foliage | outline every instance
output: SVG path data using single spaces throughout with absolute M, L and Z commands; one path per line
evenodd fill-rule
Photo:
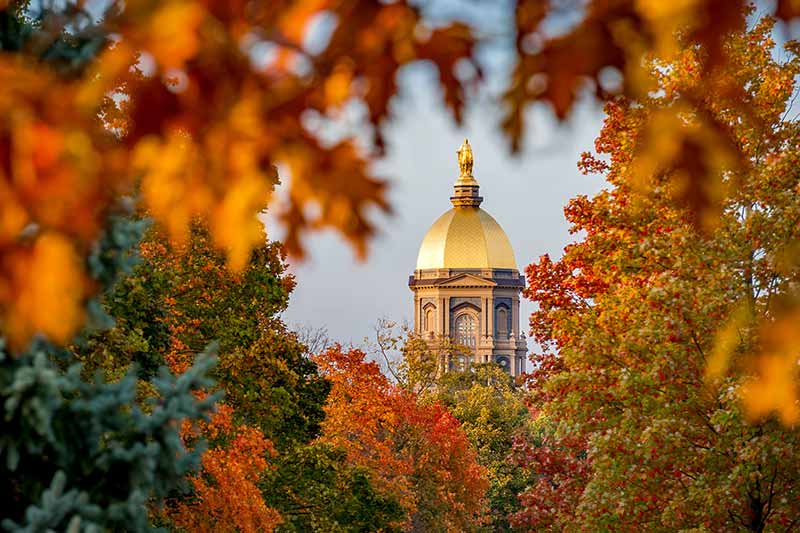
M 168 514 L 175 525 L 186 531 L 207 532 L 233 530 L 244 532 L 272 531 L 282 520 L 278 512 L 265 504 L 257 484 L 262 474 L 268 467 L 267 458 L 276 453 L 270 441 L 256 428 L 245 425 L 234 426 L 232 419 L 232 410 L 223 404 L 202 432 L 212 440 L 226 440 L 225 446 L 217 446 L 205 452 L 202 457 L 202 475 L 192 477 L 194 493 L 189 501 L 177 501 Z
M 720 179 L 727 170 L 747 170 L 748 154 L 740 148 L 737 137 L 717 114 L 707 94 L 722 95 L 738 114 L 757 120 L 759 111 L 742 87 L 730 83 L 726 72 L 736 68 L 738 60 L 726 45 L 729 34 L 744 31 L 748 14 L 753 11 L 746 0 L 705 0 L 681 3 L 627 0 L 612 3 L 596 0 L 580 5 L 575 2 L 560 3 L 520 0 L 516 4 L 516 62 L 511 83 L 505 94 L 507 112 L 503 127 L 517 150 L 525 130 L 524 110 L 534 101 L 549 102 L 559 119 L 567 118 L 583 90 L 593 90 L 602 100 L 613 100 L 618 94 L 635 100 L 644 99 L 657 87 L 647 64 L 654 58 L 667 64 L 679 61 L 688 48 L 697 52 L 693 66 L 698 84 L 685 87 L 661 113 L 646 117 L 642 129 L 654 142 L 637 145 L 635 163 L 642 173 L 675 169 L 682 183 L 672 198 L 692 212 L 692 220 L 701 230 L 715 227 L 725 194 Z M 774 9 L 777 16 L 787 21 L 800 15 L 796 2 L 781 0 Z M 552 23 L 571 9 L 576 21 L 565 32 L 552 32 Z M 678 120 L 686 107 L 697 113 L 697 122 L 688 128 Z M 768 12 L 760 5 L 759 14 Z
M 581 165 L 588 171 L 603 170 L 611 187 L 592 198 L 575 197 L 564 210 L 574 230 L 585 235 L 556 262 L 545 256 L 528 268 L 528 296 L 540 305 L 531 318 L 532 333 L 548 349 L 538 357 L 529 384 L 542 417 L 538 422 L 545 435 L 517 445 L 519 462 L 542 474 L 538 482 L 521 496 L 525 508 L 514 517 L 517 525 L 540 530 L 740 530 L 755 531 L 791 529 L 797 517 L 797 429 L 758 417 L 775 408 L 787 423 L 795 415 L 780 406 L 796 402 L 796 390 L 787 384 L 796 372 L 796 351 L 790 355 L 794 370 L 763 373 L 759 379 L 745 377 L 751 369 L 747 353 L 783 346 L 783 299 L 790 297 L 798 272 L 786 255 L 798 237 L 798 121 L 785 119 L 799 67 L 794 43 L 787 44 L 787 61 L 780 63 L 773 57 L 772 21 L 764 18 L 748 32 L 726 42 L 727 67 L 721 72 L 731 92 L 710 91 L 703 83 L 697 49 L 682 49 L 674 62 L 650 64 L 659 89 L 635 100 L 619 99 L 607 106 L 607 120 L 595 147 L 608 161 L 586 154 Z M 682 170 L 639 176 L 635 161 L 638 142 L 648 138 L 649 125 L 686 94 L 702 90 L 704 108 L 685 108 L 681 119 L 691 129 L 708 111 L 734 135 L 737 147 L 752 163 L 749 171 L 726 177 L 723 209 L 716 231 L 704 235 L 693 228 L 691 210 L 676 207 L 672 199 L 685 184 L 675 178 Z M 779 385 L 783 387 L 755 400 L 753 394 Z M 646 190 L 635 186 L 636 179 L 647 179 Z M 741 113 L 742 97 L 751 112 Z
M 150 229 L 140 247 L 144 261 L 108 296 L 106 305 L 118 313 L 116 325 L 110 332 L 91 337 L 88 346 L 93 349 L 84 357 L 106 371 L 117 372 L 131 364 L 140 364 L 138 352 L 130 353 L 131 344 L 113 340 L 137 338 L 148 349 L 147 356 L 169 364 L 174 371 L 181 372 L 193 364 L 193 348 L 213 340 L 218 343 L 220 362 L 215 374 L 226 397 L 211 420 L 197 430 L 183 428 L 183 440 L 192 445 L 200 436 L 208 440 L 212 447 L 202 455 L 202 473 L 191 478 L 192 495 L 171 497 L 165 516 L 178 527 L 192 531 L 219 531 L 234 527 L 241 531 L 270 531 L 283 520 L 277 511 L 265 504 L 260 483 L 279 447 L 298 441 L 306 441 L 316 435 L 328 384 L 316 375 L 316 366 L 303 355 L 303 348 L 274 316 L 285 308 L 294 280 L 284 273 L 280 246 L 266 243 L 253 251 L 246 267 L 235 273 L 226 267 L 224 255 L 213 248 L 208 232 L 200 222 L 193 225 L 190 237 L 184 244 L 170 244 L 156 226 Z
M 488 486 L 485 470 L 475 460 L 475 455 L 458 421 L 439 403 L 421 404 L 415 395 L 389 383 L 376 364 L 364 361 L 365 353 L 355 349 L 344 352 L 340 346 L 334 346 L 316 357 L 321 370 L 333 383 L 326 407 L 321 441 L 346 450 L 349 462 L 368 469 L 373 484 L 381 495 L 395 498 L 404 509 L 405 519 L 404 528 L 415 530 L 477 530 L 484 519 L 485 509 L 485 492 Z
M 321 407 L 328 388 L 327 383 L 316 375 L 316 366 L 304 355 L 304 348 L 275 316 L 286 307 L 294 281 L 285 271 L 280 245 L 274 244 L 262 245 L 254 250 L 246 267 L 236 274 L 225 267 L 224 255 L 213 249 L 207 230 L 198 222 L 186 244 L 178 247 L 169 244 L 162 232 L 154 228 L 149 230 L 141 246 L 144 261 L 133 274 L 120 282 L 104 303 L 116 317 L 116 327 L 100 336 L 90 337 L 86 355 L 87 366 L 117 372 L 133 363 L 146 370 L 151 359 L 159 363 L 166 361 L 179 372 L 190 364 L 196 347 L 215 341 L 219 346 L 219 364 L 214 373 L 225 390 L 227 404 L 234 408 L 237 419 L 257 425 L 271 437 L 306 441 L 316 435 L 319 421 L 323 416 Z
M 159 356 L 177 370 L 192 363 L 192 346 L 219 338 L 219 363 L 215 374 L 226 398 L 208 424 L 201 425 L 199 432 L 184 430 L 184 439 L 191 444 L 200 436 L 208 440 L 211 448 L 203 454 L 201 474 L 191 478 L 192 492 L 172 495 L 163 518 L 186 531 L 268 531 L 277 528 L 284 531 L 372 530 L 376 526 L 387 530 L 404 515 L 397 502 L 376 492 L 365 469 L 348 465 L 344 452 L 312 441 L 319 433 L 330 383 L 318 375 L 316 364 L 307 357 L 307 349 L 276 317 L 285 307 L 294 281 L 285 271 L 280 246 L 271 243 L 255 249 L 247 266 L 237 274 L 226 268 L 224 255 L 213 249 L 207 231 L 198 222 L 185 246 L 172 246 L 157 229 L 151 229 L 141 246 L 145 260 L 108 300 L 123 313 L 117 321 L 116 336 L 126 338 L 139 334 L 146 345 L 164 346 Z M 98 358 L 106 369 L 127 360 L 114 355 L 107 340 L 95 338 L 93 346 L 104 347 Z M 154 339 L 143 332 L 155 332 Z
M 198 357 L 195 365 L 177 378 L 162 370 L 150 383 L 154 394 L 144 407 L 133 402 L 136 392 L 136 375 L 130 371 L 115 382 L 107 382 L 100 377 L 90 381 L 83 380 L 74 353 L 41 340 L 34 342 L 24 351 L 11 355 L 0 340 L 0 401 L 3 407 L 4 422 L 0 445 L 1 494 L 5 502 L 3 527 L 9 531 L 78 530 L 112 530 L 149 531 L 147 506 L 159 504 L 167 494 L 181 485 L 186 474 L 197 466 L 197 453 L 187 453 L 178 435 L 179 424 L 206 416 L 214 401 L 213 395 L 198 401 L 193 394 L 212 383 L 205 375 L 215 360 L 207 355 Z M 107 230 L 87 262 L 94 279 L 106 287 L 131 267 L 135 255 L 129 252 L 140 236 L 141 225 L 117 216 L 111 219 Z M 98 327 L 110 321 L 94 300 L 87 308 L 87 314 Z M 80 344 L 89 332 L 75 340 Z
M 234 271 L 245 267 L 252 248 L 262 243 L 261 224 L 251 213 L 261 208 L 276 180 L 276 165 L 284 165 L 292 172 L 286 208 L 277 214 L 288 229 L 286 244 L 292 252 L 302 252 L 301 233 L 314 226 L 338 229 L 362 256 L 374 228 L 366 212 L 372 207 L 388 210 L 384 182 L 375 177 L 351 136 L 325 143 L 304 121 L 306 116 L 329 122 L 351 100 L 362 103 L 377 146 L 382 147 L 382 127 L 389 115 L 389 100 L 397 91 L 395 75 L 402 66 L 422 59 L 438 67 L 448 107 L 460 118 L 469 79 L 457 79 L 453 69 L 459 60 L 472 63 L 473 34 L 463 23 L 432 27 L 422 20 L 419 8 L 406 2 L 322 1 L 241 3 L 176 0 L 155 3 L 140 0 L 107 2 L 101 15 L 86 13 L 84 2 L 70 1 L 38 11 L 23 1 L 0 2 L 3 52 L 0 56 L 0 76 L 4 89 L 0 99 L 0 244 L 2 248 L 0 312 L 13 345 L 19 347 L 37 330 L 63 343 L 81 323 L 81 303 L 91 293 L 78 259 L 97 237 L 108 208 L 119 193 L 138 183 L 145 208 L 176 241 L 185 242 L 193 218 L 207 219 L 214 245 L 225 252 Z M 53 284 L 46 285 L 23 274 L 45 264 L 59 264 Z M 309 28 L 324 15 L 329 31 L 321 38 L 309 39 Z M 21 231 L 34 223 L 39 231 L 25 242 L 17 239 Z M 69 42 L 72 54 L 58 62 L 52 58 Z M 263 56 L 269 46 L 276 54 Z
M 304 532 L 309 531 L 399 531 L 395 524 L 403 521 L 405 511 L 393 496 L 379 493 L 371 482 L 372 473 L 364 467 L 350 464 L 344 451 L 320 442 L 314 442 L 307 446 L 299 446 L 275 459 L 275 468 L 266 473 L 261 483 L 267 503 L 279 509 L 284 522 L 280 526 L 280 531 Z
M 534 481 L 534 474 L 523 465 L 514 464 L 509 457 L 514 442 L 529 432 L 530 416 L 524 401 L 524 391 L 516 387 L 512 377 L 495 363 L 474 364 L 467 372 L 451 371 L 440 376 L 430 397 L 442 403 L 460 423 L 465 434 L 475 452 L 478 463 L 486 468 L 489 482 L 488 498 L 490 509 L 490 521 L 487 525 L 491 531 L 507 531 L 512 530 L 507 518 L 519 509 L 518 495 Z
M 781 0 L 768 6 L 744 0 L 704 0 L 678 3 L 628 0 L 617 2 L 594 0 L 583 5 L 520 0 L 516 4 L 516 65 L 505 98 L 507 113 L 502 127 L 518 150 L 525 128 L 524 111 L 531 102 L 548 102 L 561 120 L 568 116 L 582 90 L 593 88 L 597 96 L 612 103 L 619 95 L 634 103 L 646 101 L 661 88 L 670 92 L 656 112 L 641 115 L 636 135 L 629 138 L 627 185 L 659 199 L 668 190 L 668 201 L 687 210 L 686 221 L 706 235 L 725 224 L 725 211 L 741 201 L 736 188 L 748 185 L 748 174 L 761 172 L 758 167 L 776 162 L 763 160 L 758 145 L 762 134 L 775 146 L 781 133 L 771 131 L 777 119 L 786 109 L 788 94 L 792 92 L 796 58 L 786 65 L 765 67 L 763 57 L 755 64 L 771 74 L 764 76 L 753 72 L 753 65 L 744 64 L 738 50 L 729 43 L 731 35 L 742 33 L 757 7 L 759 17 L 771 13 L 789 24 L 800 15 L 800 3 Z M 794 327 L 800 308 L 800 295 L 795 288 L 782 305 L 773 308 L 778 324 L 766 319 L 758 326 L 763 335 L 776 338 L 772 345 L 751 353 L 755 380 L 742 390 L 755 414 L 762 416 L 776 409 L 783 413 L 785 424 L 800 417 L 800 412 L 793 403 L 797 395 L 796 351 L 800 343 L 800 329 Z M 570 7 L 579 13 L 577 22 L 563 33 L 552 33 L 552 23 Z M 790 271 L 800 266 L 797 240 L 783 239 L 789 251 L 781 260 Z M 665 82 L 675 66 L 690 76 L 694 83 Z M 715 364 L 727 364 L 726 344 L 722 338 Z M 734 79 L 750 71 L 755 89 Z M 790 40 L 785 47 L 792 58 L 796 57 L 797 43 Z M 587 161 L 596 171 L 605 167 L 606 161 Z M 652 71 L 653 60 L 665 67 L 660 76 Z M 730 322 L 741 321 L 744 312 L 732 312 Z M 730 115 L 742 118 L 742 125 L 732 124 Z M 772 181 L 770 186 L 783 191 L 783 184 Z M 669 176 L 669 180 L 653 180 L 653 176 Z
M 212 241 L 206 226 L 198 222 L 192 228 L 189 239 L 183 244 L 170 244 L 165 235 L 156 228 L 151 230 L 142 245 L 141 254 L 148 264 L 140 273 L 148 278 L 147 283 L 161 292 L 160 298 L 167 307 L 167 318 L 172 338 L 172 357 L 179 366 L 181 354 L 189 353 L 213 339 L 219 342 L 221 353 L 253 345 L 260 337 L 269 318 L 286 308 L 289 293 L 294 286 L 292 277 L 284 273 L 283 255 L 279 244 L 262 244 L 255 248 L 239 272 L 233 272 L 226 268 L 223 254 L 213 248 Z
M 318 376 L 316 365 L 307 357 L 304 346 L 276 320 L 270 326 L 255 343 L 246 350 L 237 350 L 220 356 L 219 370 L 218 374 L 220 382 L 225 384 L 226 403 L 234 408 L 238 417 L 256 424 L 281 450 L 293 444 L 308 442 L 319 434 L 321 421 L 324 417 L 323 406 L 330 387 L 326 380 Z
M 522 390 L 517 388 L 512 377 L 494 363 L 472 364 L 465 370 L 460 370 L 457 362 L 463 357 L 470 359 L 474 356 L 468 347 L 459 345 L 447 336 L 424 339 L 405 326 L 398 327 L 396 323 L 387 319 L 379 319 L 375 331 L 374 352 L 381 356 L 389 373 L 399 387 L 415 395 L 421 403 L 439 402 L 459 421 L 479 464 L 486 468 L 489 485 L 487 495 L 489 506 L 489 520 L 485 526 L 493 531 L 509 531 L 508 516 L 520 508 L 517 495 L 532 482 L 533 474 L 526 468 L 513 464 L 509 456 L 516 437 L 527 431 L 530 418 Z
M 2 440 L 6 494 L 13 507 L 7 528 L 147 528 L 144 504 L 174 489 L 191 464 L 174 429 L 183 420 L 196 420 L 210 408 L 198 352 L 218 337 L 222 351 L 218 376 L 230 402 L 201 432 L 213 440 L 202 473 L 191 481 L 201 500 L 173 502 L 174 518 L 193 528 L 269 529 L 283 519 L 287 529 L 373 523 L 435 529 L 474 529 L 483 521 L 485 480 L 460 424 L 440 403 L 426 404 L 416 394 L 433 394 L 441 358 L 418 340 L 408 345 L 400 387 L 390 384 L 357 352 L 330 348 L 319 358 L 334 386 L 320 427 L 327 389 L 299 343 L 272 319 L 290 290 L 275 249 L 267 246 L 256 214 L 270 199 L 280 165 L 291 177 L 281 219 L 289 251 L 301 254 L 303 233 L 313 228 L 335 228 L 363 255 L 374 230 L 370 212 L 388 209 L 385 182 L 372 175 L 401 67 L 422 59 L 436 67 L 445 103 L 459 121 L 468 91 L 481 78 L 475 52 L 482 37 L 464 23 L 430 24 L 418 2 L 341 1 L 211 2 L 199 0 L 105 2 L 102 15 L 84 12 L 84 1 L 46 3 L 0 0 L 0 329 L 3 335 L 0 385 L 7 422 L 19 425 Z M 519 462 L 542 476 L 524 495 L 515 522 L 526 528 L 758 530 L 795 525 L 797 389 L 798 295 L 797 122 L 787 118 L 799 68 L 796 42 L 786 43 L 787 61 L 776 62 L 768 19 L 741 38 L 749 14 L 742 0 L 549 2 L 520 0 L 516 2 L 514 67 L 503 128 L 516 150 L 526 130 L 525 112 L 533 102 L 548 102 L 560 119 L 568 116 L 587 79 L 607 105 L 608 118 L 596 148 L 610 159 L 584 156 L 583 169 L 606 174 L 612 190 L 570 202 L 566 216 L 586 236 L 555 263 L 545 257 L 529 269 L 529 295 L 540 303 L 531 327 L 551 351 L 540 356 L 530 383 L 543 410 L 534 436 L 523 434 L 514 451 Z M 124 194 L 166 232 L 143 249 L 152 268 L 111 289 L 138 230 L 113 218 Z M 351 132 L 323 141 L 322 134 L 350 106 L 360 107 L 372 142 L 362 151 Z M 491 386 L 464 399 L 463 422 L 484 416 L 476 406 L 505 395 Z M 132 366 L 150 380 L 164 361 L 183 375 L 175 380 L 162 373 L 136 398 Z M 302 518 L 305 509 L 330 510 L 332 497 L 348 502 L 329 522 Z M 469 432 L 489 459 L 503 440 Z M 778 0 L 774 12 L 785 21 L 798 15 L 797 2 Z M 576 25 L 552 31 L 565 7 L 576 7 Z M 302 486 L 315 472 L 327 475 L 332 484 Z M 193 445 L 198 435 L 186 424 L 182 436 Z M 291 464 L 291 449 L 304 461 Z

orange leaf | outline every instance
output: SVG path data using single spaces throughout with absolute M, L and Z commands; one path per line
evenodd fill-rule
M 10 282 L 6 287 L 0 286 L 0 299 L 9 294 L 11 301 L 3 320 L 11 344 L 17 348 L 35 333 L 41 333 L 60 343 L 66 342 L 82 322 L 84 313 L 82 303 L 85 292 L 85 285 L 78 256 L 70 241 L 57 233 L 47 233 L 38 238 L 31 249 L 18 251 L 7 258 Z

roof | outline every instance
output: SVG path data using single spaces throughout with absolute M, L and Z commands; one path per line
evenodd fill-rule
M 494 218 L 481 208 L 472 206 L 457 206 L 443 214 L 430 228 L 424 238 L 420 247 L 416 266 L 417 270 L 446 268 L 483 269 L 493 268 L 500 269 L 517 269 L 514 253 L 507 235 Z

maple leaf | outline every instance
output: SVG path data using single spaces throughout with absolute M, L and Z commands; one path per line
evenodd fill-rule
M 473 62 L 474 35 L 465 24 L 453 24 L 425 32 L 420 9 L 405 2 L 384 3 L 367 0 L 334 3 L 320 0 L 250 4 L 239 2 L 216 3 L 197 0 L 171 0 L 157 4 L 138 0 L 111 3 L 100 18 L 84 20 L 79 9 L 50 10 L 42 16 L 58 15 L 58 24 L 41 25 L 31 35 L 39 42 L 59 40 L 94 43 L 69 70 L 36 54 L 39 47 L 20 48 L 0 57 L 0 78 L 5 83 L 0 105 L 0 240 L 3 255 L 15 256 L 16 242 L 25 227 L 39 227 L 72 239 L 79 253 L 90 248 L 119 196 L 141 192 L 142 207 L 178 243 L 185 240 L 193 219 L 207 220 L 216 246 L 227 253 L 230 268 L 242 268 L 250 251 L 265 239 L 256 217 L 270 202 L 279 163 L 291 167 L 289 203 L 280 219 L 287 224 L 288 250 L 300 257 L 303 253 L 303 233 L 330 227 L 342 233 L 362 258 L 374 233 L 373 208 L 388 211 L 385 182 L 372 174 L 373 153 L 357 151 L 353 137 L 325 144 L 303 124 L 304 111 L 313 110 L 328 116 L 350 99 L 362 100 L 369 112 L 364 125 L 370 127 L 377 152 L 383 149 L 382 129 L 388 117 L 389 103 L 397 91 L 396 73 L 406 64 L 425 59 L 439 69 L 448 107 L 460 120 L 468 82 L 457 79 L 453 71 L 460 61 Z M 312 52 L 304 42 L 322 12 L 333 22 L 329 39 Z M 262 66 L 251 45 L 273 45 L 283 60 Z M 14 2 L 0 9 L 0 16 L 20 17 L 25 4 Z M 14 325 L 30 336 L 36 329 L 17 320 Z M 10 302 L 0 294 L 0 314 L 8 314 Z M 78 29 L 68 39 L 60 32 L 72 24 Z M 319 207 L 319 216 L 310 216 L 310 205 Z

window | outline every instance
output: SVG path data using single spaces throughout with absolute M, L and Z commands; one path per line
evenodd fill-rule
M 495 361 L 502 369 L 508 373 L 510 373 L 511 369 L 510 364 L 510 357 L 500 355 L 495 357 Z
M 463 314 L 456 319 L 456 342 L 458 343 L 474 349 L 476 346 L 476 319 L 471 315 L 467 314 Z
M 428 308 L 425 312 L 425 320 L 424 327 L 425 331 L 429 332 L 433 332 L 435 329 L 435 324 L 434 311 L 432 308 Z
M 508 325 L 507 310 L 503 308 L 499 308 L 497 312 L 497 332 L 500 334 L 507 335 L 508 331 Z

